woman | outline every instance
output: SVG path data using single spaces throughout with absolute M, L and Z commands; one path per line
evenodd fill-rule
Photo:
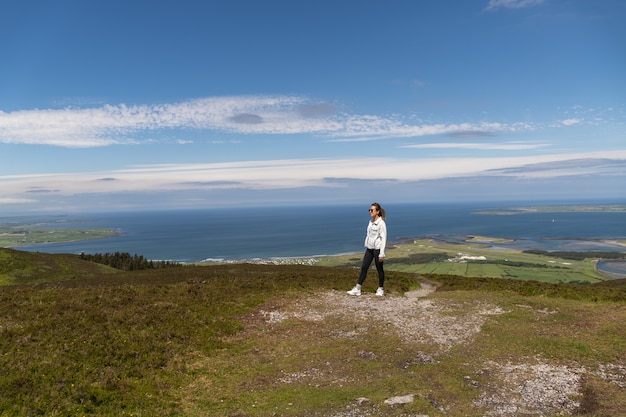
M 356 286 L 351 290 L 347 292 L 349 295 L 360 296 L 362 285 L 366 278 L 368 270 L 373 259 L 378 273 L 379 285 L 375 295 L 380 296 L 384 296 L 384 288 L 383 290 L 385 276 L 383 266 L 387 236 L 387 230 L 385 220 L 385 210 L 377 203 L 373 203 L 369 210 L 371 218 L 368 224 L 365 242 L 366 248 L 362 263 L 360 275 Z

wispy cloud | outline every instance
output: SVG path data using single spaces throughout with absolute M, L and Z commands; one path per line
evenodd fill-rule
M 545 0 L 490 0 L 485 10 L 494 10 L 500 8 L 518 9 L 522 8 L 533 7 L 542 4 Z
M 500 143 L 502 144 L 494 143 L 430 143 L 426 144 L 418 144 L 401 146 L 404 148 L 427 149 L 460 149 L 483 150 L 524 150 L 537 149 L 551 145 L 547 144 L 527 143 Z
M 452 132 L 446 135 L 453 138 L 458 138 L 462 139 L 469 138 L 490 137 L 494 136 L 494 132 L 478 131 L 459 131 L 455 132 Z
M 38 200 L 32 199 L 22 198 L 0 197 L 0 204 L 4 204 L 8 205 L 15 204 L 15 205 L 20 204 L 33 204 L 38 202 Z
M 239 96 L 206 98 L 170 104 L 129 106 L 123 105 L 107 105 L 96 108 L 35 109 L 10 112 L 0 112 L 0 142 L 18 144 L 41 144 L 65 147 L 92 147 L 141 142 L 142 137 L 173 129 L 209 130 L 227 133 L 248 134 L 311 134 L 335 140 L 357 141 L 456 133 L 463 132 L 481 132 L 484 136 L 492 132 L 530 130 L 534 127 L 527 123 L 504 124 L 495 122 L 452 124 L 413 124 L 405 122 L 401 116 L 358 115 L 338 111 L 335 105 L 297 96 Z
M 502 169 L 490 170 L 490 174 L 502 175 L 515 177 L 536 178 L 543 178 L 583 176 L 589 176 L 603 174 L 608 174 L 615 178 L 626 177 L 626 159 L 621 159 L 601 158 L 589 158 L 571 159 L 530 164 Z
M 571 126 L 576 125 L 582 123 L 583 120 L 581 119 L 576 118 L 572 118 L 570 119 L 566 119 L 561 121 L 562 124 L 566 126 Z
M 339 186 L 328 178 L 349 178 L 355 180 L 371 180 L 372 166 L 377 167 L 377 172 L 383 173 L 378 180 L 402 182 L 461 177 L 499 175 L 533 177 L 583 174 L 587 175 L 612 169 L 615 174 L 626 176 L 626 150 L 589 153 L 502 157 L 454 158 L 371 158 L 337 159 L 299 159 L 193 164 L 163 164 L 136 166 L 109 172 L 106 177 L 100 172 L 75 172 L 48 174 L 0 176 L 0 199 L 4 201 L 18 201 L 28 195 L 30 190 L 54 190 L 54 195 L 65 195 L 121 193 L 218 189 L 260 190 Z
M 522 122 L 507 124 L 495 122 L 488 122 L 453 124 L 435 124 L 409 125 L 396 120 L 371 116 L 367 118 L 355 118 L 351 120 L 347 120 L 344 129 L 328 133 L 328 136 L 334 137 L 333 142 L 348 142 L 369 141 L 394 138 L 406 138 L 439 135 L 452 135 L 470 131 L 474 132 L 481 131 L 483 136 L 494 135 L 486 132 L 517 132 L 534 130 L 535 126 L 529 123 Z

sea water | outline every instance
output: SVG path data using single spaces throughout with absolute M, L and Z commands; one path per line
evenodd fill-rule
M 362 252 L 369 214 L 367 206 L 352 206 L 259 207 L 197 210 L 127 212 L 39 217 L 37 221 L 44 227 L 110 228 L 120 231 L 120 235 L 112 238 L 20 247 L 21 250 L 55 253 L 104 253 L 125 252 L 143 255 L 149 259 L 188 262 L 304 257 Z M 387 205 L 388 242 L 396 242 L 424 237 L 450 242 L 461 242 L 468 236 L 479 236 L 512 239 L 509 243 L 493 243 L 496 248 L 580 251 L 625 251 L 623 247 L 601 242 L 601 240 L 626 239 L 626 212 L 533 212 L 512 215 L 482 214 L 477 212 L 499 210 L 496 204 L 437 204 Z M 58 219 L 65 220 L 59 227 Z

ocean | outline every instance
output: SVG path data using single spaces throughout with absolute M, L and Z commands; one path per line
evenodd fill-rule
M 36 245 L 18 248 L 22 250 L 50 253 L 102 253 L 125 252 L 142 255 L 149 259 L 185 262 L 219 261 L 306 257 L 362 252 L 366 226 L 369 219 L 368 206 L 352 206 L 258 207 L 220 209 L 76 214 L 60 216 L 40 216 L 35 219 L 44 227 L 111 228 L 121 231 L 122 235 L 111 238 L 54 244 Z M 515 206 L 511 204 L 404 204 L 387 206 L 388 241 L 392 243 L 414 238 L 427 237 L 456 243 L 469 235 L 514 239 L 512 243 L 497 243 L 496 248 L 580 251 L 626 251 L 624 247 L 600 242 L 609 239 L 626 239 L 626 212 L 541 212 L 512 215 L 476 214 L 477 211 L 492 211 Z M 29 221 L 25 215 L 20 221 Z

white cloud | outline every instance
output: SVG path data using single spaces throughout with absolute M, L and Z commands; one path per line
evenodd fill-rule
M 566 126 L 570 126 L 577 125 L 583 122 L 583 120 L 582 119 L 574 118 L 569 118 L 571 119 L 566 119 L 561 121 L 561 125 L 562 124 Z
M 404 124 L 396 120 L 370 116 L 366 118 L 364 117 L 355 118 L 346 121 L 345 128 L 329 134 L 329 136 L 335 137 L 334 142 L 348 142 L 369 141 L 394 138 L 402 138 L 427 136 L 447 134 L 454 134 L 460 132 L 476 131 L 487 132 L 517 132 L 534 130 L 534 126 L 527 123 L 504 124 L 495 122 L 489 122 L 454 124 L 410 125 Z
M 516 143 L 504 143 L 500 144 L 494 143 L 429 143 L 427 144 L 419 144 L 402 146 L 402 148 L 429 149 L 463 149 L 486 150 L 524 150 L 537 149 L 542 147 L 551 146 L 548 144 L 538 144 Z
M 25 198 L 16 198 L 6 197 L 4 198 L 0 197 L 0 204 L 5 204 L 9 205 L 14 204 L 33 204 L 38 202 L 37 200 Z
M 534 127 L 525 123 L 503 124 L 499 123 L 429 124 L 407 124 L 399 117 L 383 117 L 375 115 L 359 115 L 335 112 L 335 107 L 324 103 L 317 103 L 307 98 L 294 96 L 241 96 L 206 98 L 171 104 L 130 106 L 122 105 L 80 109 L 75 108 L 17 111 L 8 113 L 0 111 L 0 142 L 19 144 L 40 144 L 67 147 L 92 147 L 139 142 L 142 135 L 160 130 L 183 129 L 210 130 L 229 133 L 248 134 L 311 134 L 330 137 L 335 140 L 374 140 L 398 137 L 414 137 L 468 131 L 510 131 L 530 130 Z
M 516 9 L 536 6 L 543 3 L 545 0 L 490 0 L 485 10 L 492 10 L 500 8 L 507 8 Z
M 100 194 L 137 192 L 221 189 L 261 190 L 294 188 L 316 186 L 340 186 L 326 182 L 326 178 L 345 178 L 371 180 L 372 167 L 376 167 L 377 179 L 402 182 L 484 175 L 532 176 L 536 177 L 565 175 L 592 174 L 596 171 L 602 173 L 606 166 L 602 164 L 562 164 L 563 161 L 597 159 L 626 159 L 626 150 L 571 154 L 524 156 L 490 158 L 410 158 L 299 159 L 196 164 L 171 164 L 136 166 L 109 172 L 73 172 L 54 174 L 0 176 L 0 201 L 17 201 L 35 190 L 54 190 L 54 195 Z M 534 164 L 545 164 L 545 168 L 530 170 L 522 168 Z M 623 163 L 617 169 L 623 171 Z

